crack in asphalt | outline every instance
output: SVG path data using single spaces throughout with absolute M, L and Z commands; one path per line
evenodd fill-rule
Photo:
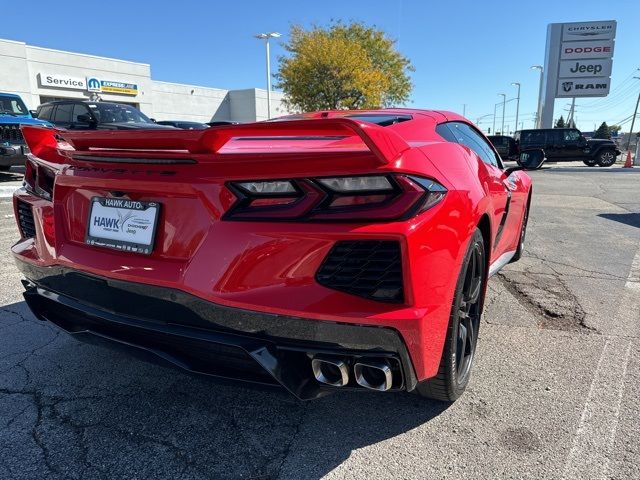
M 280 477 L 283 468 L 290 454 L 296 440 L 299 434 L 309 408 L 309 402 L 303 403 L 303 407 L 299 415 L 293 434 L 290 439 L 287 445 L 282 459 L 272 480 L 278 480 Z

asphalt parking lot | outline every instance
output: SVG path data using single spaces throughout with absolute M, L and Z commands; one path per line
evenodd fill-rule
M 21 182 L 19 172 L 0 173 L 0 394 L 0 479 L 162 479 L 471 478 L 621 479 L 640 478 L 640 356 L 638 352 L 640 320 L 640 169 L 589 168 L 576 164 L 554 165 L 534 173 L 534 194 L 525 257 L 492 279 L 481 331 L 478 354 L 470 386 L 464 396 L 452 406 L 431 403 L 409 394 L 339 394 L 304 404 L 279 391 L 220 384 L 149 364 L 76 341 L 32 317 L 22 302 L 20 276 L 8 252 L 17 235 L 10 199 L 4 195 Z

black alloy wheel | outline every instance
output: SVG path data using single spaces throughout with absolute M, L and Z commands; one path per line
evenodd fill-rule
M 484 250 L 481 243 L 474 243 L 467 267 L 462 292 L 462 297 L 458 311 L 458 331 L 455 355 L 456 375 L 458 383 L 467 385 L 475 350 L 480 323 L 480 314 L 481 304 L 480 299 L 482 291 L 484 270 Z
M 611 150 L 604 150 L 598 154 L 597 158 L 597 162 L 600 167 L 608 167 L 614 164 L 616 160 L 616 156 L 615 151 Z
M 477 343 L 487 278 L 485 245 L 480 230 L 476 229 L 469 245 L 458 280 L 450 317 L 444 348 L 437 376 L 417 384 L 417 391 L 420 395 L 434 399 L 449 402 L 453 402 L 462 395 L 469 381 Z

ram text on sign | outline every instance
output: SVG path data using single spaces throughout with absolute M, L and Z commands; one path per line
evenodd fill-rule
M 574 60 L 590 58 L 610 58 L 613 56 L 614 44 L 613 40 L 604 40 L 598 41 L 563 42 L 561 46 L 561 54 L 560 58 L 563 60 L 576 59 Z
M 592 97 L 605 96 L 609 93 L 610 87 L 610 79 L 607 77 L 594 77 L 582 78 L 577 77 L 573 78 L 564 78 L 558 79 L 556 97 Z
M 589 59 L 585 60 L 564 60 L 560 62 L 559 77 L 563 78 L 576 77 L 608 77 L 611 75 L 612 67 L 612 59 Z

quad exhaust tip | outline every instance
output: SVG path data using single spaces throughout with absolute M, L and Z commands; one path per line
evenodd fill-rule
M 356 381 L 360 386 L 377 391 L 387 391 L 392 388 L 393 380 L 393 376 L 391 368 L 387 360 L 372 360 L 370 361 L 354 363 L 354 372 Z
M 340 359 L 336 358 L 318 356 L 313 358 L 311 363 L 314 376 L 318 382 L 337 387 L 341 387 L 347 385 L 349 381 L 349 371 L 347 363 Z

